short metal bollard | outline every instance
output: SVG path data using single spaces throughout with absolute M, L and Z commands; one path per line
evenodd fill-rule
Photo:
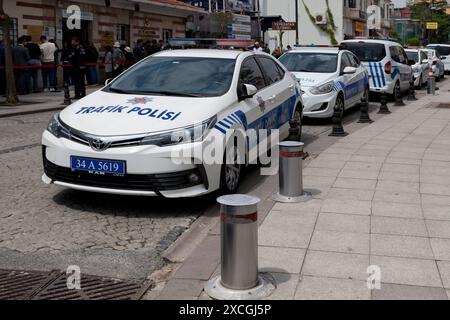
M 303 159 L 303 152 L 304 142 L 287 141 L 279 143 L 279 192 L 273 195 L 272 194 L 272 199 L 277 202 L 290 203 L 305 202 L 311 198 L 311 194 L 303 190 L 303 179 L 302 175 Z
M 342 124 L 344 110 L 337 103 L 334 108 L 334 111 L 332 119 L 333 124 L 332 128 L 332 132 L 328 135 L 331 136 L 344 136 L 348 135 L 347 131 L 346 133 Z
M 395 91 L 395 102 L 394 106 L 398 106 L 398 107 L 407 105 L 403 102 L 403 97 L 400 87 L 399 89 Z
M 60 105 L 70 105 L 71 103 L 70 92 L 69 85 L 67 81 L 65 81 L 64 84 L 64 102 Z
M 428 77 L 427 94 L 430 94 L 435 95 L 436 87 L 436 80 L 433 74 L 431 72 Z
M 260 299 L 269 296 L 275 288 L 275 280 L 268 274 L 258 274 L 258 237 L 257 206 L 261 199 L 252 196 L 244 195 L 228 195 L 217 198 L 217 200 L 221 207 L 221 274 L 208 282 L 205 287 L 205 291 L 210 297 L 220 300 L 245 300 Z
M 362 101 L 360 107 L 360 118 L 358 121 L 358 123 L 373 123 L 373 120 L 370 118 L 369 113 L 369 101 L 368 97 L 364 97 Z
M 385 91 L 382 91 L 380 97 L 380 107 L 378 113 L 379 114 L 389 114 L 391 113 L 388 107 L 387 102 L 387 95 Z
M 414 101 L 418 100 L 415 95 L 415 91 L 414 80 L 411 80 L 410 83 L 409 91 L 408 92 L 408 96 L 407 100 L 410 101 Z

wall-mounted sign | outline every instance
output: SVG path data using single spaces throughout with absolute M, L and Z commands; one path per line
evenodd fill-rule
M 430 30 L 434 30 L 438 29 L 438 23 L 436 22 L 427 22 L 426 27 L 426 29 Z
M 295 30 L 297 29 L 297 25 L 296 22 L 284 22 L 281 21 L 277 22 L 273 22 L 272 25 L 272 29 L 275 30 Z
M 94 19 L 93 13 L 89 12 L 81 11 L 81 20 L 91 21 L 95 20 Z M 66 11 L 67 10 L 62 10 L 62 17 L 68 19 L 71 14 Z

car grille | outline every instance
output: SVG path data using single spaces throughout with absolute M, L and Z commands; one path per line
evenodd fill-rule
M 75 171 L 68 168 L 59 166 L 45 159 L 45 149 L 44 152 L 44 171 L 47 176 L 54 181 L 86 186 L 113 189 L 151 191 L 155 192 L 182 189 L 190 187 L 204 183 L 206 186 L 204 175 L 199 168 L 179 172 L 156 174 L 126 174 L 122 176 L 107 174 L 92 174 L 88 172 L 80 171 Z M 189 175 L 194 173 L 200 177 L 200 181 L 192 183 L 189 179 Z

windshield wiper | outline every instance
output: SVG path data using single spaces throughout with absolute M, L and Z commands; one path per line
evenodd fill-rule
M 125 94 L 129 94 L 132 93 L 132 92 L 125 90 L 114 88 L 110 87 L 109 90 L 113 92 Z
M 136 93 L 140 93 L 148 95 L 153 95 L 151 94 L 160 95 L 171 96 L 190 97 L 201 97 L 201 96 L 197 94 L 185 93 L 180 92 L 164 91 L 135 91 Z

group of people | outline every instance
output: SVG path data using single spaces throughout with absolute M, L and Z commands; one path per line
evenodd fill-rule
M 267 44 L 265 44 L 264 43 L 263 48 L 257 40 L 254 44 L 252 51 L 256 53 L 260 52 L 264 52 L 270 54 L 270 50 Z M 277 47 L 272 51 L 271 55 L 278 59 L 284 53 L 281 47 Z M 286 48 L 288 52 L 289 51 L 293 49 L 292 48 L 289 44 Z

